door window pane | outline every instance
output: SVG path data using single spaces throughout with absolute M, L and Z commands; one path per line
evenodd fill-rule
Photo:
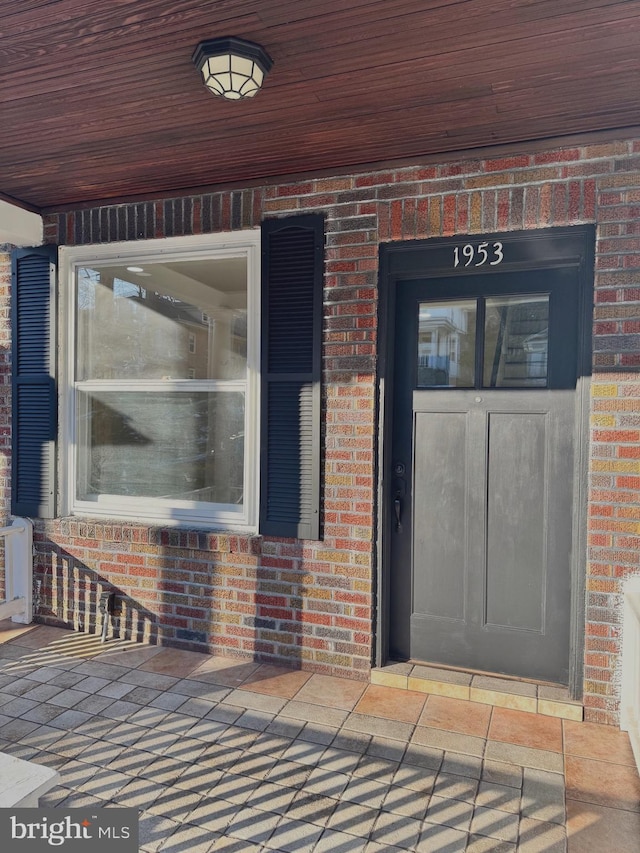
M 93 502 L 102 494 L 209 502 L 240 507 L 243 501 L 244 482 L 244 391 L 200 392 L 84 391 L 78 393 L 78 443 L 77 447 L 78 499 Z
M 436 302 L 424 302 L 419 304 L 418 351 L 417 387 L 443 387 L 466 388 L 474 388 L 477 302 L 473 299 Z
M 486 299 L 483 380 L 483 387 L 547 387 L 549 304 L 549 294 L 539 294 L 530 296 L 514 296 Z

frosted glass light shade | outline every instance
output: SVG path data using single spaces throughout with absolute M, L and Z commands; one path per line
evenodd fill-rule
M 229 100 L 239 100 L 255 96 L 261 87 L 265 77 L 274 63 L 263 48 L 258 44 L 234 37 L 225 37 L 202 42 L 198 45 L 192 57 L 194 63 L 201 72 L 205 86 L 214 94 Z

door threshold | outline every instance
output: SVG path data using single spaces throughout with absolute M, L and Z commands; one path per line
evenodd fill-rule
M 410 690 L 517 710 L 582 722 L 584 710 L 581 702 L 571 699 L 567 688 L 542 682 L 526 681 L 490 675 L 444 668 L 422 664 L 392 662 L 384 666 L 372 669 L 370 680 L 372 684 Z

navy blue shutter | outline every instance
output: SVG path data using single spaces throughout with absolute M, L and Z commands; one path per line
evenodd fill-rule
M 269 535 L 317 540 L 320 535 L 320 469 L 321 453 L 320 434 L 322 303 L 324 252 L 324 220 L 321 215 L 312 214 L 264 221 L 262 229 L 261 446 L 260 532 Z
M 45 246 L 36 248 L 14 250 L 12 257 L 12 511 L 14 515 L 48 518 L 55 518 L 55 450 L 57 405 L 55 379 L 56 350 L 54 337 L 55 319 L 55 297 L 57 262 L 57 246 Z

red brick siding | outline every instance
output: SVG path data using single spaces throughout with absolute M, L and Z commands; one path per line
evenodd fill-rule
M 62 213 L 46 217 L 46 240 L 75 244 L 222 231 L 258 225 L 263 217 L 321 209 L 328 216 L 324 312 L 324 541 L 304 542 L 160 530 L 137 525 L 66 520 L 38 525 L 39 568 L 50 616 L 85 625 L 84 609 L 103 581 L 123 590 L 149 618 L 141 618 L 140 631 L 159 635 L 166 642 L 295 661 L 311 669 L 365 677 L 370 665 L 373 594 L 374 468 L 376 411 L 377 244 L 382 241 L 596 222 L 598 229 L 595 305 L 586 618 L 585 701 L 588 719 L 614 723 L 619 709 L 620 603 L 623 579 L 640 571 L 640 460 L 638 452 L 640 429 L 640 179 L 634 154 L 640 150 L 640 139 L 497 158 L 393 169 L 267 187 Z

